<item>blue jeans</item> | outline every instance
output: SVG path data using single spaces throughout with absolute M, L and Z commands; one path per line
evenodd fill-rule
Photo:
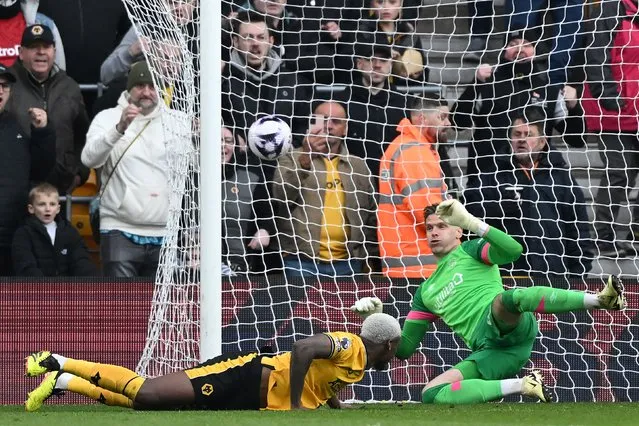
M 290 278 L 293 277 L 325 276 L 329 277 L 352 276 L 353 274 L 360 273 L 362 269 L 362 260 L 337 260 L 330 262 L 316 262 L 309 260 L 303 260 L 295 256 L 286 256 L 284 260 L 285 275 Z
M 551 8 L 552 16 L 552 34 L 553 40 L 549 60 L 549 79 L 551 85 L 560 85 L 566 82 L 568 77 L 566 73 L 574 58 L 572 53 L 583 47 L 583 34 L 580 25 L 583 18 L 583 10 L 584 0 L 505 0 L 505 10 L 507 18 L 506 26 L 508 33 L 526 29 L 535 29 L 537 33 L 543 22 L 543 16 L 547 8 Z

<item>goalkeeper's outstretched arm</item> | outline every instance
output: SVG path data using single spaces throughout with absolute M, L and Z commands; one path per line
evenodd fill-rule
M 436 213 L 442 220 L 450 225 L 457 226 L 470 231 L 486 239 L 490 244 L 488 251 L 489 260 L 494 264 L 505 264 L 514 262 L 521 256 L 523 249 L 520 243 L 504 232 L 487 224 L 469 213 L 463 205 L 458 200 L 446 200 L 437 207 Z
M 402 327 L 401 340 L 397 350 L 396 357 L 403 360 L 408 358 L 414 354 L 424 337 L 427 331 L 430 330 L 431 322 L 424 319 L 410 319 L 412 311 Z
M 426 332 L 430 329 L 430 323 L 437 318 L 433 313 L 425 312 L 425 309 L 415 309 L 416 302 L 415 296 L 413 299 L 413 309 L 409 314 L 403 326 L 402 330 L 400 343 L 397 350 L 396 357 L 403 359 L 407 359 L 416 351 Z M 363 319 L 374 313 L 382 312 L 383 306 L 381 300 L 376 297 L 364 297 L 355 302 L 355 304 L 350 309 L 355 312 Z

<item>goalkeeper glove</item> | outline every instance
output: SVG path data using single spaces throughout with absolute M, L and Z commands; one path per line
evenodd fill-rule
M 363 319 L 367 318 L 369 316 L 374 313 L 381 313 L 383 309 L 383 305 L 380 299 L 376 297 L 364 297 L 355 302 L 354 306 L 351 306 L 351 310 L 355 312 Z
M 451 200 L 446 200 L 439 204 L 436 210 L 436 214 L 446 223 L 453 226 L 457 226 L 470 231 L 480 236 L 484 236 L 488 230 L 488 225 L 468 212 L 461 202 L 452 198 Z

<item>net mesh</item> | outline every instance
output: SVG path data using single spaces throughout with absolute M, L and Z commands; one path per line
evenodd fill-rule
M 223 290 L 223 350 L 290 349 L 293 339 L 327 330 L 358 331 L 359 320 L 347 310 L 358 297 L 376 295 L 384 300 L 388 311 L 404 318 L 420 275 L 427 274 L 430 252 L 420 252 L 425 236 L 419 211 L 425 206 L 450 196 L 463 197 L 469 210 L 521 240 L 527 252 L 520 262 L 503 267 L 503 275 L 535 276 L 518 284 L 556 285 L 565 288 L 596 290 L 602 281 L 595 279 L 609 273 L 637 276 L 632 214 L 636 173 L 636 113 L 631 113 L 637 93 L 611 92 L 610 84 L 584 85 L 586 50 L 616 63 L 595 63 L 587 73 L 591 83 L 626 78 L 622 75 L 597 71 L 636 63 L 622 46 L 636 46 L 634 38 L 615 37 L 600 6 L 550 6 L 534 11 L 530 2 L 464 2 L 404 0 L 397 20 L 392 9 L 399 1 L 222 1 L 221 26 L 201 25 L 195 1 L 125 0 L 129 15 L 144 43 L 157 86 L 177 114 L 165 123 L 165 132 L 183 135 L 185 129 L 197 128 L 199 117 L 199 71 L 199 31 L 219 31 L 222 44 L 222 116 L 229 141 L 221 181 L 223 197 L 223 269 L 230 277 Z M 199 140 L 196 136 L 188 148 L 173 146 L 171 162 L 171 215 L 154 293 L 147 342 L 137 372 L 154 377 L 191 365 L 198 360 L 199 224 Z M 541 332 L 530 367 L 542 368 L 561 390 L 563 400 L 636 400 L 637 349 L 636 338 L 636 293 L 630 287 L 630 309 L 622 313 L 548 315 L 540 318 Z M 425 340 L 423 349 L 406 362 L 395 362 L 389 372 L 371 374 L 344 397 L 362 400 L 419 399 L 419 387 L 466 355 L 464 346 L 443 326 Z M 262 162 L 246 146 L 248 128 L 260 115 L 277 114 L 290 124 L 295 147 L 329 142 L 321 132 L 345 132 L 349 159 L 332 162 L 296 154 Z M 411 159 L 381 158 L 398 134 L 397 124 L 418 106 L 411 100 L 414 94 L 447 99 L 451 114 L 437 116 L 438 143 Z M 395 195 L 413 207 L 411 225 L 398 233 L 397 207 L 384 206 Z M 273 43 L 256 21 L 245 26 L 234 15 L 247 9 L 268 17 Z M 347 127 L 333 109 L 316 109 L 330 99 L 347 107 Z M 599 111 L 597 105 L 610 106 L 620 95 L 626 99 L 617 115 Z M 511 152 L 527 147 L 543 154 L 533 157 L 521 155 L 514 167 Z M 525 128 L 511 129 L 511 120 L 523 113 Z M 547 152 L 534 135 L 547 133 Z M 266 279 L 244 280 L 248 273 L 266 275 Z M 636 28 L 632 19 L 619 19 L 620 25 Z M 510 147 L 516 129 L 521 146 Z M 603 53 L 614 44 L 620 48 L 607 56 Z M 286 2 L 283 18 L 274 20 Z M 293 277 L 310 268 L 310 276 Z M 386 193 L 389 180 L 396 186 Z

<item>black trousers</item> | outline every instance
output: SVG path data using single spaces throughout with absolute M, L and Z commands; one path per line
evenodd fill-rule
M 605 168 L 595 200 L 595 221 L 596 239 L 612 243 L 615 239 L 613 225 L 622 204 L 628 203 L 631 216 L 631 242 L 633 233 L 639 240 L 639 205 L 630 206 L 629 193 L 635 187 L 635 183 L 639 170 L 639 138 L 634 134 L 624 134 L 602 133 L 599 140 L 600 155 Z M 624 234 L 621 238 L 627 238 Z

